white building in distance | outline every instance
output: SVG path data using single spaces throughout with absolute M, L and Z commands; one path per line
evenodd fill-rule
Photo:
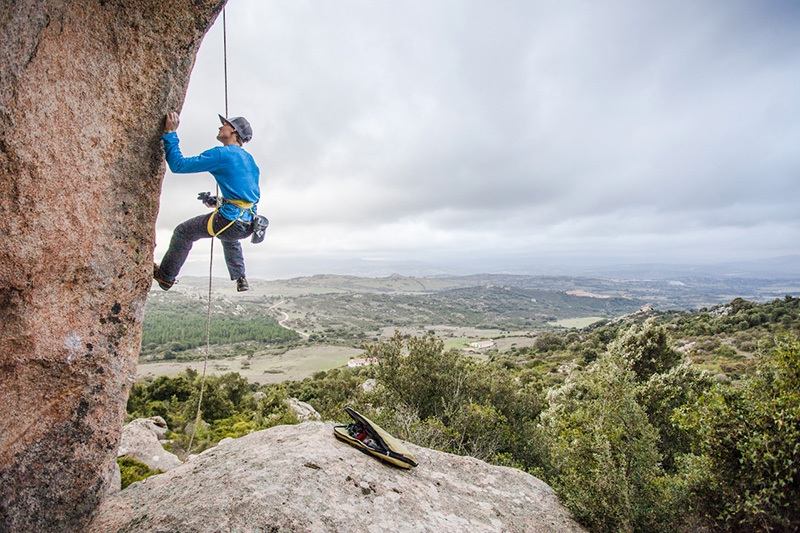
M 375 364 L 379 363 L 377 358 L 355 358 L 349 360 L 347 366 L 351 368 L 356 367 L 366 366 Z
M 474 341 L 466 344 L 471 347 L 477 349 L 485 349 L 490 348 L 495 346 L 494 340 L 489 339 L 481 339 L 483 340 Z

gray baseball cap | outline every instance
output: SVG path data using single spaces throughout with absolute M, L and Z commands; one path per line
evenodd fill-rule
M 222 124 L 229 123 L 239 135 L 243 143 L 245 143 L 252 139 L 252 129 L 249 122 L 243 117 L 238 117 L 226 118 L 221 115 L 218 115 Z

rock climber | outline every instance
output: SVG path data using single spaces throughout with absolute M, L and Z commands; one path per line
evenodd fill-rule
M 176 174 L 210 172 L 218 184 L 221 197 L 215 197 L 202 192 L 198 197 L 206 206 L 216 208 L 212 213 L 192 218 L 175 227 L 169 247 L 160 264 L 154 264 L 154 279 L 163 290 L 169 290 L 173 285 L 195 241 L 205 238 L 217 237 L 221 241 L 228 271 L 239 292 L 249 290 L 240 240 L 253 234 L 252 222 L 256 214 L 256 205 L 260 198 L 259 177 L 260 171 L 253 158 L 241 145 L 252 139 L 252 129 L 248 121 L 242 117 L 225 118 L 219 114 L 221 125 L 216 138 L 223 146 L 209 149 L 194 157 L 184 157 L 180 150 L 177 131 L 180 121 L 178 113 L 170 111 L 165 120 L 165 132 L 162 138 L 165 152 L 165 158 L 171 171 Z

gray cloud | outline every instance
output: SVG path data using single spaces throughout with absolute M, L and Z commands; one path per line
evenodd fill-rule
M 800 9 L 792 3 L 710 2 L 647 3 L 635 2 L 403 2 L 304 2 L 270 3 L 242 0 L 227 7 L 230 112 L 247 116 L 254 125 L 255 139 L 247 146 L 262 167 L 264 198 L 260 208 L 273 220 L 267 244 L 246 251 L 247 257 L 383 257 L 467 261 L 477 250 L 500 257 L 565 259 L 600 257 L 628 261 L 710 261 L 798 254 L 800 174 Z M 191 155 L 214 145 L 218 112 L 223 112 L 221 18 L 204 41 L 191 81 L 180 129 L 184 153 Z M 172 226 L 201 210 L 193 194 L 214 186 L 210 176 L 167 176 L 159 222 L 159 242 L 166 241 Z

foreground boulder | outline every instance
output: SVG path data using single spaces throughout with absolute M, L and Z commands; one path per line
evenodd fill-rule
M 59 0 L 4 0 L 0 5 L 0 291 L 0 531 L 80 531 L 114 481 L 116 450 L 125 415 L 126 402 L 135 377 L 145 302 L 151 283 L 155 224 L 165 167 L 160 140 L 165 113 L 181 109 L 196 51 L 226 0 L 115 1 Z
M 517 469 L 492 466 L 481 461 L 407 445 L 421 465 L 409 471 L 388 466 L 333 438 L 331 423 L 309 422 L 295 426 L 280 426 L 248 435 L 206 452 L 175 469 L 134 484 L 104 501 L 89 529 L 91 533 L 129 531 L 249 532 L 253 531 L 288 532 L 424 532 L 453 533 L 472 532 L 537 533 L 583 532 L 545 483 Z
M 147 465 L 152 470 L 168 471 L 181 465 L 182 461 L 174 454 L 165 450 L 161 442 L 165 435 L 168 428 L 162 417 L 151 417 L 149 418 L 140 418 L 132 421 L 123 427 L 121 441 L 117 453 L 117 457 L 129 457 Z

